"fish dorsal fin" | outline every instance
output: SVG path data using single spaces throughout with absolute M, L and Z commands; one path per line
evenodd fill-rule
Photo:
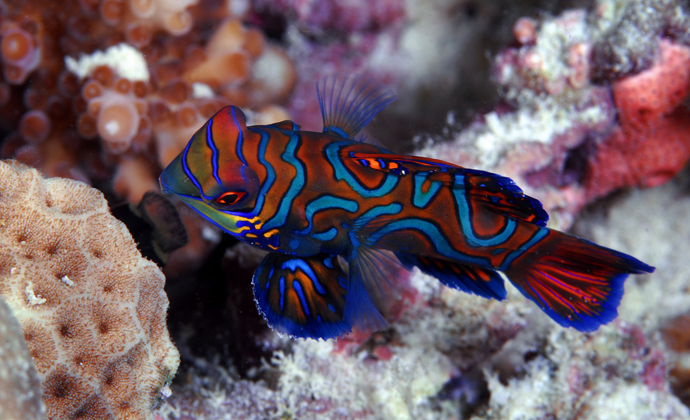
M 361 75 L 332 75 L 322 78 L 317 84 L 317 93 L 323 119 L 324 133 L 332 134 L 349 139 L 353 139 L 373 118 L 377 114 L 396 99 L 395 93 L 387 86 L 368 77 Z
M 308 257 L 300 257 L 271 251 L 263 260 L 254 274 L 253 285 L 255 300 L 259 309 L 270 327 L 282 333 L 301 338 L 326 339 L 348 334 L 351 330 L 351 325 L 345 318 L 345 302 L 348 286 L 348 280 L 335 255 L 321 254 Z
M 282 130 L 291 131 L 299 131 L 301 127 L 292 121 L 290 120 L 285 120 L 283 121 L 267 125 L 269 126 L 267 127 L 274 127 Z
M 549 217 L 538 200 L 525 194 L 510 178 L 484 171 L 468 169 L 438 160 L 419 157 L 370 152 L 365 150 L 352 151 L 348 148 L 341 151 L 341 159 L 349 170 L 356 173 L 356 168 L 362 166 L 391 174 L 402 175 L 410 174 L 414 177 L 415 187 L 415 196 L 420 195 L 420 200 L 431 191 L 437 191 L 439 187 L 444 186 L 463 191 L 470 205 L 477 210 L 489 210 L 513 218 L 546 227 Z M 462 178 L 462 183 L 457 182 Z

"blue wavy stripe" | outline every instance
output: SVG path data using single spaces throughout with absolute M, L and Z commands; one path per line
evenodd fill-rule
M 296 292 L 297 293 L 301 303 L 301 305 L 303 309 L 307 316 L 307 318 L 310 314 L 309 308 L 307 304 L 305 296 L 303 291 L 301 285 L 298 280 L 293 280 L 293 288 Z
M 190 179 L 198 190 L 202 198 L 210 201 L 211 197 L 205 195 L 201 186 L 199 182 L 193 174 L 189 167 L 187 162 L 187 158 L 191 144 L 195 141 L 193 137 L 188 143 L 185 148 L 183 153 L 182 162 L 183 169 L 188 178 Z
M 357 236 L 359 229 L 364 226 L 374 218 L 383 215 L 399 214 L 403 206 L 398 203 L 392 203 L 388 205 L 373 207 L 355 220 L 354 228 L 349 233 L 350 242 L 356 249 L 360 244 Z
M 316 240 L 327 242 L 332 240 L 336 237 L 338 232 L 336 228 L 332 227 L 326 231 L 318 233 L 312 234 L 311 237 Z M 333 267 L 328 267 L 331 268 Z
M 379 230 L 369 236 L 372 245 L 379 241 L 384 236 L 391 233 L 402 230 L 416 230 L 421 232 L 428 238 L 439 253 L 446 257 L 463 263 L 474 264 L 484 267 L 491 267 L 490 263 L 487 259 L 476 257 L 456 251 L 448 242 L 439 230 L 437 226 L 425 220 L 414 218 L 409 218 L 391 222 Z
M 208 147 L 212 150 L 212 161 L 213 175 L 216 181 L 219 185 L 223 185 L 219 177 L 219 152 L 214 142 L 212 132 L 212 128 L 213 118 L 210 118 L 207 123 L 206 134 L 206 138 Z
M 357 202 L 330 195 L 325 195 L 311 201 L 306 207 L 305 212 L 305 216 L 308 222 L 308 227 L 296 234 L 306 235 L 311 232 L 314 214 L 320 211 L 330 209 L 342 209 L 351 212 L 355 212 L 360 208 Z
M 325 295 L 326 291 L 322 284 L 319 282 L 317 277 L 308 263 L 301 259 L 293 259 L 287 261 L 283 263 L 283 267 L 295 272 L 299 269 L 303 271 L 307 276 L 321 295 Z
M 429 172 L 419 172 L 414 175 L 414 187 L 413 204 L 417 207 L 422 208 L 426 207 L 429 203 L 435 196 L 440 189 L 442 183 L 436 182 L 432 182 L 427 192 L 422 192 L 422 187 L 425 181 L 429 174 Z
M 383 184 L 378 189 L 369 189 L 359 183 L 353 176 L 344 166 L 339 158 L 338 153 L 341 145 L 349 144 L 351 142 L 345 141 L 335 142 L 329 145 L 326 150 L 326 155 L 334 170 L 335 174 L 337 180 L 345 180 L 351 188 L 363 197 L 381 197 L 389 193 L 397 185 L 398 177 L 392 174 L 388 174 Z
M 458 219 L 461 225 L 463 233 L 467 241 L 468 245 L 475 247 L 493 247 L 501 245 L 512 236 L 516 229 L 517 225 L 515 220 L 509 218 L 503 231 L 499 234 L 487 239 L 477 237 L 473 229 L 470 214 L 469 206 L 465 192 L 464 183 L 464 176 L 460 174 L 456 174 L 454 180 L 456 188 L 453 188 L 453 192 L 458 208 Z M 457 188 L 457 186 L 461 186 L 464 188 Z
M 273 185 L 276 178 L 276 173 L 273 167 L 265 158 L 267 148 L 269 141 L 269 135 L 266 131 L 256 128 L 250 128 L 248 129 L 261 135 L 257 159 L 265 168 L 267 172 L 266 180 L 262 186 L 258 195 L 256 204 L 253 213 L 257 215 L 261 213 L 263 206 L 265 202 L 265 198 L 269 190 Z
M 288 190 L 282 199 L 278 210 L 274 216 L 263 225 L 264 230 L 280 227 L 284 225 L 291 207 L 294 199 L 304 186 L 305 180 L 305 168 L 298 160 L 295 155 L 296 150 L 299 143 L 299 136 L 293 133 L 289 133 L 290 139 L 285 151 L 282 155 L 282 159 L 293 166 L 296 170 L 296 174 L 292 181 Z
M 285 287 L 285 280 L 284 276 L 281 276 L 279 280 L 279 284 L 280 302 L 280 311 L 282 312 L 284 311 L 284 307 Z M 270 279 L 269 277 L 268 283 L 270 283 Z
M 541 228 L 533 234 L 532 238 L 525 243 L 520 246 L 520 248 L 514 251 L 507 255 L 504 261 L 500 266 L 499 270 L 503 271 L 507 270 L 512 262 L 517 258 L 527 251 L 536 244 L 549 234 L 549 230 L 546 228 Z
M 236 142 L 236 152 L 238 157 L 243 164 L 248 165 L 244 157 L 242 152 L 243 144 L 243 132 L 239 124 L 237 119 L 235 109 L 236 111 L 236 106 L 231 106 L 231 112 L 234 123 L 238 132 L 238 136 Z

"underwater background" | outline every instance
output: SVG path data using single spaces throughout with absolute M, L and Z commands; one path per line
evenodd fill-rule
M 690 3 L 680 0 L 477 1 L 471 0 L 7 0 L 0 2 L 0 414 L 1 419 L 690 419 L 690 277 L 688 273 L 690 194 L 687 162 L 690 157 Z M 257 310 L 252 291 L 252 274 L 266 253 L 235 240 L 176 200 L 160 196 L 158 176 L 209 118 L 226 104 L 241 107 L 251 126 L 292 120 L 311 132 L 322 130 L 315 82 L 332 74 L 365 74 L 390 86 L 399 98 L 367 126 L 367 136 L 394 152 L 429 157 L 510 177 L 529 195 L 541 201 L 551 217 L 548 225 L 631 255 L 657 268 L 653 274 L 628 277 L 616 320 L 588 334 L 555 324 L 511 285 L 506 301 L 498 302 L 452 290 L 416 270 L 397 279 L 400 292 L 381 308 L 391 327 L 377 333 L 354 333 L 332 341 L 294 340 L 271 331 Z

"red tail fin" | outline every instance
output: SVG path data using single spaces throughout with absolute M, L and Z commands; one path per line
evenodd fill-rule
M 623 294 L 623 283 L 629 274 L 652 273 L 654 268 L 628 255 L 558 231 L 549 231 L 545 237 L 510 264 L 505 273 L 514 285 L 527 297 L 533 301 L 548 315 L 562 326 L 575 328 L 581 331 L 594 331 L 601 325 L 608 323 L 617 316 L 617 309 Z

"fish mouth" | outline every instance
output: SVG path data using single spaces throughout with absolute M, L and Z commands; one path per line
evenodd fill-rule
M 175 193 L 176 192 L 166 185 L 162 178 L 162 174 L 160 178 L 159 176 L 159 184 L 161 192 L 166 195 L 175 194 Z

